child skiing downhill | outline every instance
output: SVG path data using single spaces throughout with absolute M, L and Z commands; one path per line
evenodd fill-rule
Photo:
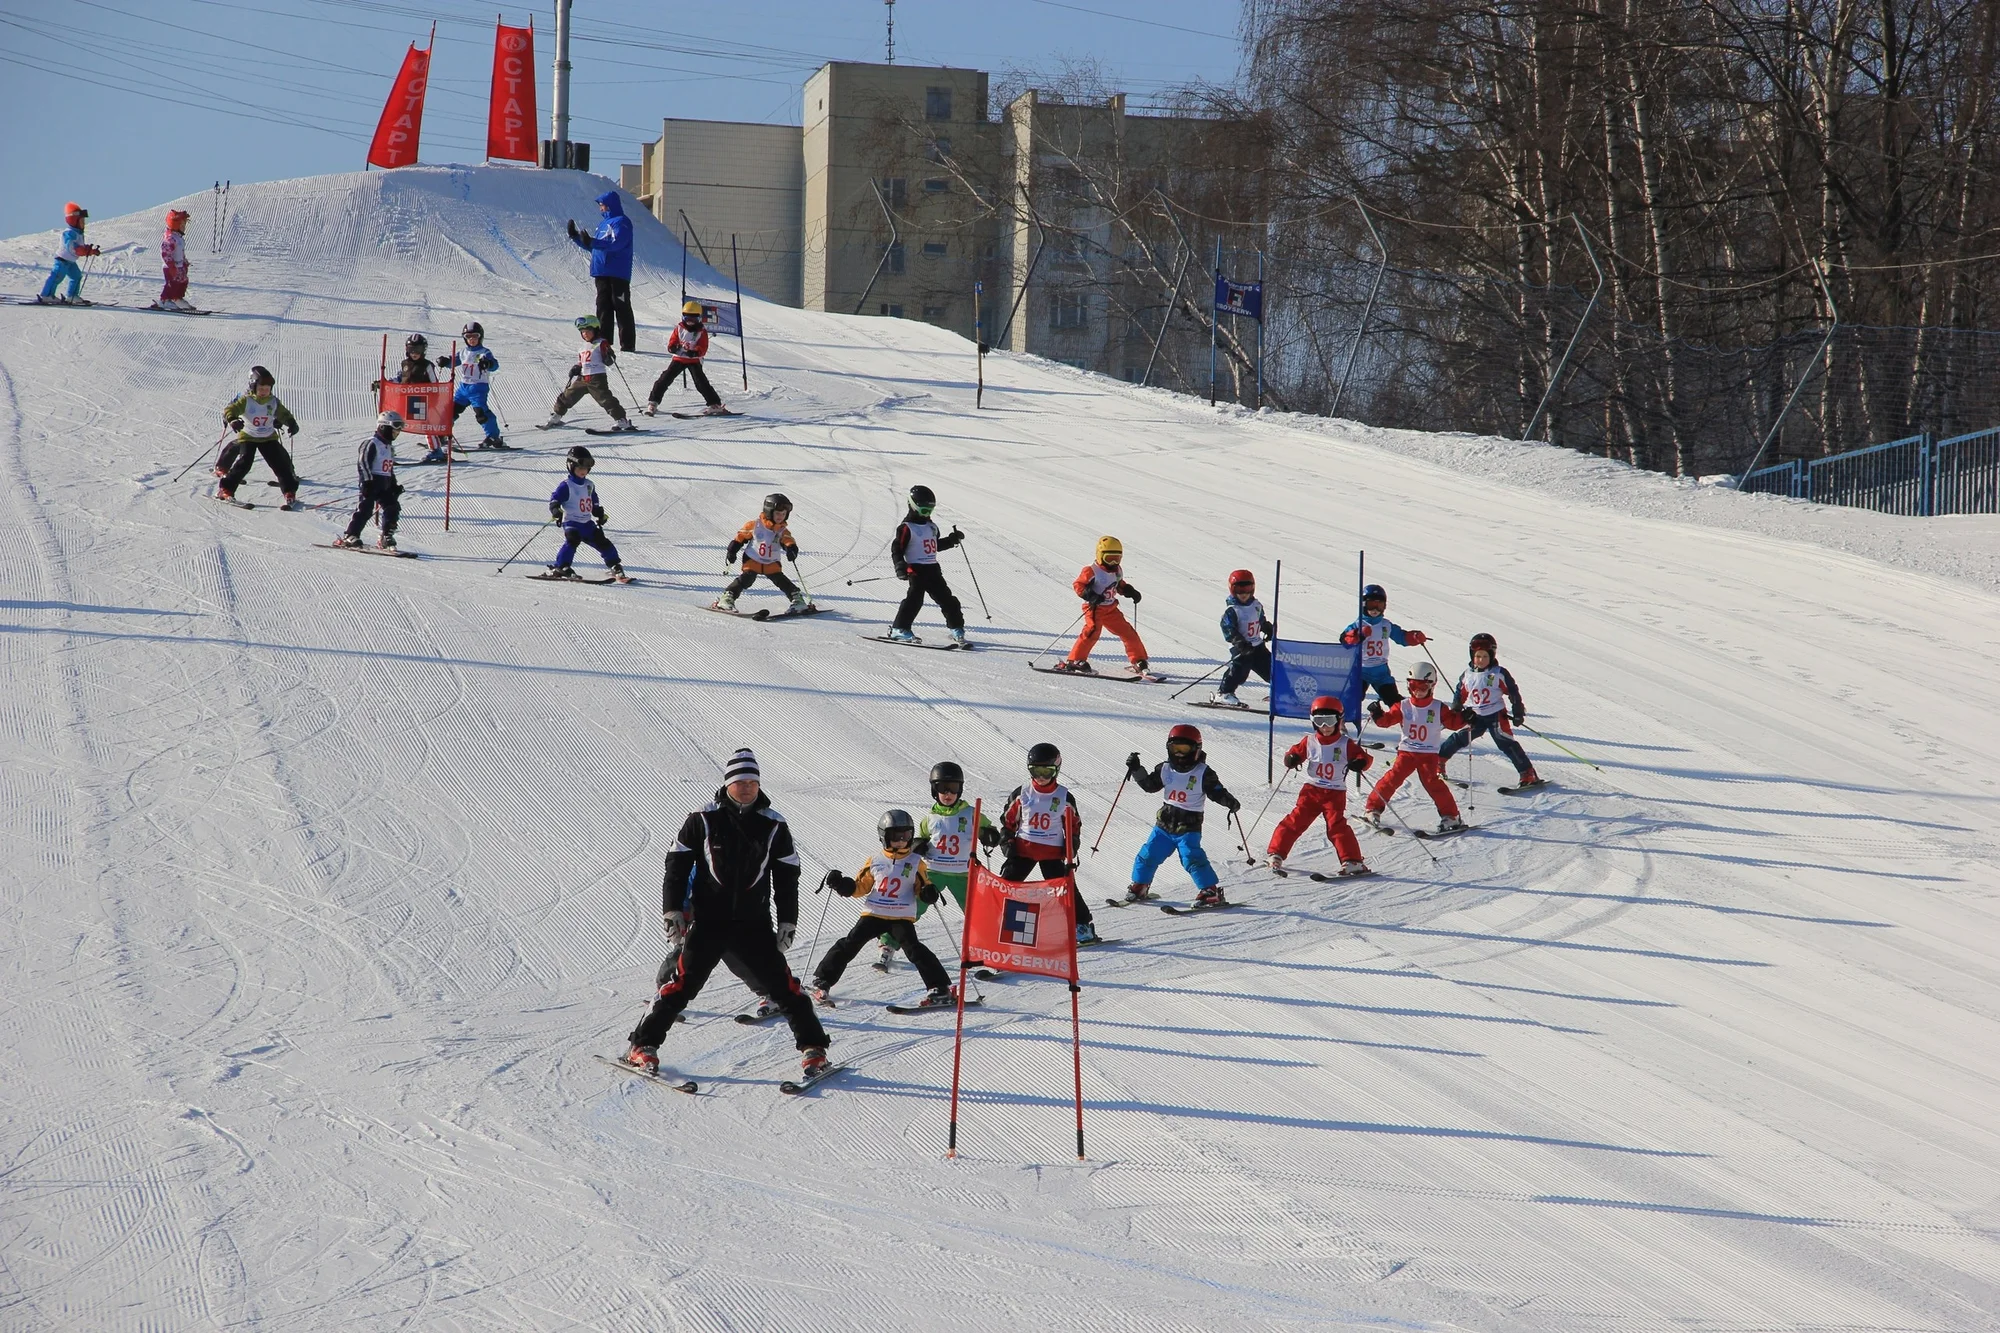
M 953 642 L 962 648 L 967 646 L 962 606 L 944 579 L 937 553 L 957 547 L 964 539 L 964 534 L 955 526 L 949 534 L 939 535 L 938 525 L 931 520 L 937 500 L 929 487 L 918 484 L 909 490 L 909 509 L 890 542 L 890 553 L 897 577 L 908 584 L 888 637 L 901 642 L 917 642 L 912 626 L 927 594 L 936 603 L 943 616 Z
M 587 395 L 593 398 L 613 420 L 611 430 L 619 432 L 636 431 L 637 427 L 629 419 L 622 404 L 608 386 L 608 368 L 617 362 L 610 341 L 603 336 L 597 315 L 578 317 L 575 322 L 584 345 L 578 354 L 577 363 L 570 368 L 567 384 L 556 399 L 551 418 L 541 428 L 552 429 L 565 425 L 564 414 Z
M 1201 841 L 1206 802 L 1211 799 L 1233 814 L 1240 810 L 1240 801 L 1228 792 L 1207 762 L 1199 729 L 1184 723 L 1170 728 L 1166 745 L 1167 760 L 1146 770 L 1137 751 L 1127 755 L 1127 775 L 1140 790 L 1164 795 L 1153 829 L 1135 856 L 1126 897 L 1134 902 L 1155 898 L 1150 887 L 1158 867 L 1175 852 L 1197 888 L 1196 907 L 1222 907 L 1228 904 Z
M 919 938 L 915 925 L 920 903 L 935 902 L 940 891 L 926 873 L 923 860 L 914 847 L 917 832 L 914 820 L 904 810 L 890 809 L 879 818 L 877 828 L 882 850 L 865 863 L 854 878 L 829 869 L 823 884 L 841 896 L 864 897 L 862 915 L 846 935 L 830 947 L 815 970 L 811 985 L 814 998 L 824 1003 L 849 964 L 868 940 L 886 934 L 901 947 L 918 970 L 928 992 L 919 1007 L 945 1006 L 955 1001 L 948 974 L 934 953 Z
M 1218 688 L 1211 697 L 1210 703 L 1233 707 L 1244 707 L 1234 692 L 1249 678 L 1253 671 L 1268 683 L 1271 675 L 1271 651 L 1269 642 L 1275 635 L 1275 627 L 1256 598 L 1254 576 L 1249 570 L 1237 569 L 1229 577 L 1229 595 L 1221 619 L 1221 628 L 1230 651 L 1230 658 Z
M 1343 705 L 1336 696 L 1320 696 L 1312 702 L 1309 717 L 1312 730 L 1283 754 L 1286 769 L 1304 769 L 1305 783 L 1292 809 L 1274 829 L 1268 845 L 1268 868 L 1279 874 L 1285 873 L 1285 859 L 1315 818 L 1322 818 L 1339 859 L 1341 876 L 1369 875 L 1357 838 L 1345 817 L 1347 774 L 1367 771 L 1374 759 L 1357 742 L 1345 734 Z
M 1438 832 L 1451 832 L 1466 828 L 1447 783 L 1443 780 L 1440 750 L 1446 733 L 1467 725 L 1459 712 L 1433 697 L 1436 672 L 1430 661 L 1416 663 L 1408 674 L 1409 697 L 1383 710 L 1379 702 L 1371 702 L 1367 711 L 1379 727 L 1401 727 L 1402 737 L 1396 760 L 1375 785 L 1366 802 L 1366 818 L 1372 827 L 1382 830 L 1381 815 L 1398 788 L 1413 772 L 1432 798 L 1441 817 Z
M 456 367 L 457 386 L 453 397 L 452 420 L 454 429 L 459 416 L 469 407 L 484 433 L 479 448 L 505 450 L 512 449 L 503 440 L 497 418 L 488 405 L 491 374 L 499 368 L 499 361 L 485 345 L 483 327 L 478 321 L 465 324 L 461 334 L 463 342 L 456 356 L 441 356 L 436 363 L 441 367 Z
M 160 251 L 163 267 L 163 286 L 160 296 L 153 304 L 154 309 L 192 313 L 196 308 L 184 299 L 189 281 L 190 265 L 187 258 L 184 232 L 190 215 L 186 210 L 168 210 Z
M 1093 646 L 1107 629 L 1119 638 L 1135 674 L 1148 671 L 1148 653 L 1137 632 L 1118 608 L 1117 599 L 1122 592 L 1136 605 L 1142 600 L 1140 592 L 1122 579 L 1122 544 L 1116 537 L 1104 536 L 1096 544 L 1094 563 L 1083 568 L 1073 583 L 1073 589 L 1084 602 L 1083 625 L 1066 659 L 1053 669 L 1060 671 L 1084 674 L 1092 672 L 1088 659 Z
M 1373 688 L 1382 704 L 1395 705 L 1401 698 L 1390 663 L 1389 645 L 1422 646 L 1428 639 L 1422 631 L 1406 630 L 1385 618 L 1388 596 L 1381 585 L 1370 584 L 1362 591 L 1363 614 L 1342 632 L 1340 642 L 1347 645 L 1360 644 L 1364 685 Z
M 290 453 L 278 434 L 283 431 L 295 438 L 299 428 L 297 421 L 273 393 L 275 380 L 269 369 L 253 365 L 246 394 L 231 401 L 223 410 L 225 425 L 238 431 L 237 438 L 224 447 L 214 470 L 219 479 L 217 498 L 233 502 L 236 490 L 245 479 L 260 453 L 278 480 L 286 509 L 295 508 L 299 482 Z
M 672 362 L 657 378 L 650 391 L 643 411 L 650 416 L 655 415 L 667 390 L 677 378 L 685 374 L 706 402 L 703 415 L 730 415 L 706 376 L 703 363 L 709 344 L 709 335 L 704 325 L 704 309 L 699 301 L 690 300 L 684 303 L 682 320 L 673 330 L 667 343 Z
M 99 255 L 99 248 L 84 241 L 88 212 L 72 201 L 65 204 L 65 227 L 61 234 L 50 274 L 36 300 L 38 304 L 65 304 L 86 305 L 93 304 L 80 297 L 82 271 L 77 261 L 81 258 Z M 67 295 L 60 297 L 56 295 L 57 287 L 66 280 L 68 285 Z
M 734 953 L 755 980 L 753 989 L 779 1005 L 788 1018 L 806 1077 L 827 1073 L 827 1033 L 783 956 L 796 938 L 800 865 L 788 824 L 761 789 L 761 772 L 754 753 L 744 747 L 731 756 L 713 801 L 688 815 L 664 864 L 662 921 L 670 943 L 680 945 L 673 976 L 659 987 L 654 1007 L 632 1032 L 625 1062 L 646 1073 L 658 1074 L 658 1045 L 676 1019 L 695 998 L 724 954 Z
M 780 558 L 796 563 L 799 551 L 788 525 L 793 505 L 785 494 L 773 492 L 765 497 L 758 517 L 746 522 L 726 548 L 725 563 L 733 565 L 742 556 L 741 572 L 727 585 L 713 608 L 733 613 L 738 597 L 752 585 L 760 574 L 767 578 L 790 599 L 789 613 L 804 614 L 815 609 L 805 593 L 785 574 Z
M 1454 693 L 1453 707 L 1466 716 L 1469 725 L 1446 738 L 1439 754 L 1442 765 L 1480 736 L 1488 734 L 1515 767 L 1518 777 L 1517 791 L 1547 785 L 1539 778 L 1519 741 L 1513 738 L 1508 713 L 1514 726 L 1523 723 L 1525 712 L 1519 688 L 1509 669 L 1497 663 L 1497 642 L 1490 633 L 1474 634 L 1469 643 L 1469 667 L 1460 677 Z
M 398 413 L 386 411 L 380 414 L 374 433 L 363 442 L 357 454 L 360 496 L 356 511 L 343 535 L 335 540 L 332 545 L 356 549 L 362 545 L 361 534 L 370 518 L 379 513 L 378 549 L 396 551 L 395 533 L 400 517 L 400 495 L 404 489 L 394 476 L 395 465 L 394 442 L 406 423 Z
M 963 800 L 964 769 L 954 761 L 942 761 L 931 768 L 928 782 L 933 804 L 919 822 L 915 850 L 924 857 L 929 881 L 952 895 L 962 911 L 965 904 L 974 842 L 999 838 L 994 823 L 981 813 L 978 830 L 973 828 L 974 804 Z M 877 967 L 886 970 L 897 948 L 892 938 L 885 934 Z M 916 913 L 920 920 L 927 903 L 920 899 Z
M 1058 747 L 1045 742 L 1032 746 L 1027 753 L 1028 784 L 1014 788 L 1005 802 L 1000 829 L 992 836 L 991 845 L 1004 845 L 1005 851 L 1000 877 L 1021 882 L 1035 869 L 1043 879 L 1057 879 L 1075 872 L 1075 848 L 1080 844 L 1081 816 L 1068 789 L 1058 782 L 1062 760 Z M 1076 943 L 1083 945 L 1099 943 L 1087 900 L 1081 892 L 1073 892 L 1076 920 Z M 980 831 L 983 846 L 989 843 L 987 830 Z
M 604 534 L 603 529 L 608 517 L 600 502 L 596 488 L 588 476 L 594 465 L 594 457 L 586 447 L 580 445 L 571 447 L 566 457 L 566 475 L 551 494 L 549 504 L 551 522 L 560 524 L 564 540 L 548 570 L 548 577 L 559 579 L 579 579 L 571 563 L 579 545 L 588 545 L 600 554 L 612 579 L 621 584 L 631 581 L 623 569 L 617 548 Z

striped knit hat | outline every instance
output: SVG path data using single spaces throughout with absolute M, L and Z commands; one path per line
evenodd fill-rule
M 760 769 L 756 758 L 752 750 L 746 747 L 737 750 L 732 754 L 725 767 L 724 774 L 724 785 L 745 779 L 760 780 Z

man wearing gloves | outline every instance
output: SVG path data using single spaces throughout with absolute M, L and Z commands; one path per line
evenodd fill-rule
M 586 235 L 573 220 L 568 223 L 568 234 L 573 243 L 590 252 L 590 273 L 596 285 L 596 310 L 600 328 L 608 339 L 615 333 L 618 350 L 629 352 L 636 350 L 636 329 L 630 294 L 633 254 L 633 228 L 614 189 L 596 197 L 602 219 L 594 232 Z

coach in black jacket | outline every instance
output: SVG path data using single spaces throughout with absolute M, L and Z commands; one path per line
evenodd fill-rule
M 799 1050 L 823 1052 L 829 1038 L 783 956 L 796 934 L 800 865 L 788 825 L 761 790 L 759 768 L 751 750 L 741 748 L 731 758 L 715 800 L 688 816 L 666 861 L 663 888 L 663 921 L 670 940 L 682 942 L 675 971 L 661 987 L 653 1009 L 630 1034 L 632 1064 L 657 1059 L 657 1047 L 675 1018 L 692 1002 L 725 953 L 736 955 L 758 990 L 785 1011 Z

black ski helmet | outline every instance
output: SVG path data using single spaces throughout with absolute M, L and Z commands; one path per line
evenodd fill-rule
M 1051 743 L 1041 742 L 1030 747 L 1027 753 L 1026 764 L 1031 770 L 1037 767 L 1052 767 L 1059 770 L 1062 763 L 1062 756 L 1058 747 Z
M 909 813 L 901 809 L 893 808 L 884 812 L 878 820 L 878 836 L 885 850 L 891 847 L 892 841 L 913 842 L 915 838 L 915 822 Z
M 571 469 L 579 466 L 594 467 L 594 457 L 586 446 L 578 445 L 571 446 L 566 456 L 566 466 Z
M 261 365 L 253 365 L 249 373 L 249 389 L 253 393 L 259 384 L 275 385 L 275 380 L 271 371 Z
M 936 506 L 936 497 L 930 487 L 916 484 L 909 489 L 909 502 L 912 509 L 927 513 Z
M 939 789 L 943 786 L 948 786 L 962 793 L 964 789 L 964 771 L 958 763 L 951 761 L 941 761 L 933 766 L 929 775 L 929 787 L 933 800 L 937 799 Z
M 470 321 L 463 326 L 460 337 L 469 339 L 476 336 L 483 339 L 484 333 L 483 326 L 477 321 Z
M 417 354 L 427 350 L 428 343 L 425 336 L 419 333 L 413 334 L 406 338 L 405 347 L 406 355 Z
M 1388 595 L 1383 587 L 1378 584 L 1369 584 L 1362 590 L 1361 599 L 1364 606 L 1369 602 L 1375 600 L 1381 600 L 1386 607 L 1388 600 Z
M 780 492 L 773 492 L 764 497 L 761 512 L 764 517 L 771 517 L 781 510 L 789 512 L 793 509 L 792 503 L 787 496 Z
M 1471 637 L 1468 647 L 1468 660 L 1472 653 L 1483 650 L 1488 653 L 1490 661 L 1497 663 L 1497 643 L 1493 635 L 1489 633 L 1481 632 Z

